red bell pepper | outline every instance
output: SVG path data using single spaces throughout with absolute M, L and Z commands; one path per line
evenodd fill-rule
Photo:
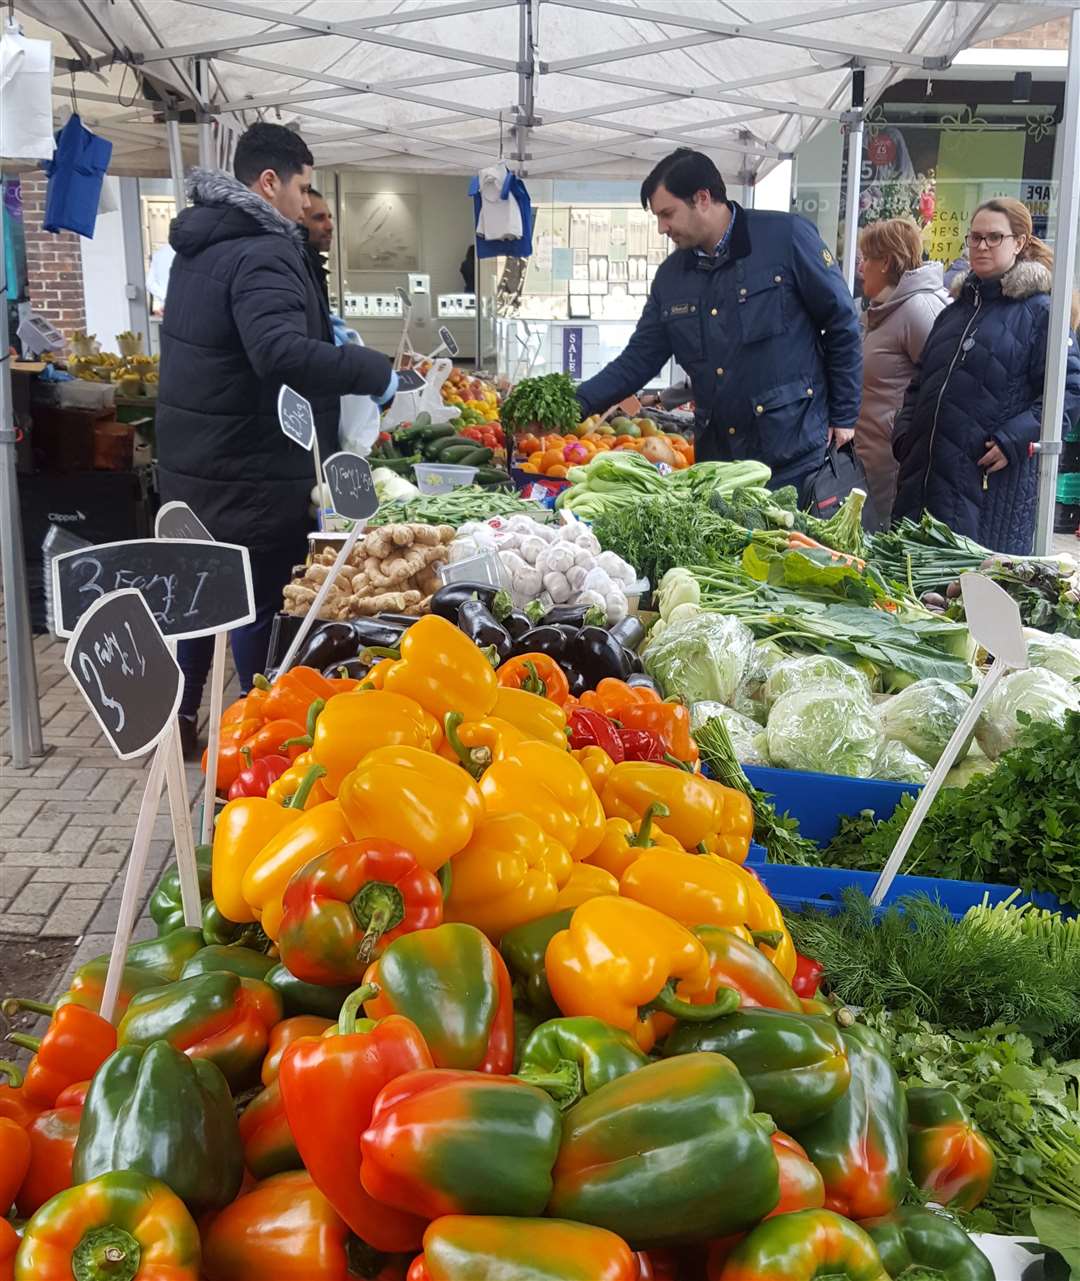
M 9 998 L 2 1003 L 3 1013 L 10 1018 L 22 1010 L 51 1015 L 51 1020 L 43 1038 L 38 1038 L 20 1033 L 10 1033 L 7 1039 L 14 1044 L 35 1052 L 27 1069 L 23 1088 L 27 1101 L 40 1108 L 52 1108 L 58 1095 L 69 1085 L 89 1078 L 117 1047 L 116 1027 L 95 1012 L 77 1005 L 65 1005 L 58 1008 L 19 998 Z
M 5 1219 L 0 1219 L 0 1281 L 13 1281 L 14 1275 L 14 1258 L 20 1244 L 21 1239 L 12 1224 Z
M 0 1117 L 0 1218 L 6 1215 L 28 1172 L 31 1156 L 31 1140 L 25 1129 L 12 1119 Z
M 17 1211 L 21 1217 L 29 1217 L 54 1196 L 72 1186 L 72 1166 L 82 1113 L 82 1107 L 65 1107 L 46 1111 L 37 1116 L 27 1129 L 31 1147 L 29 1167 L 16 1198 Z
M 281 754 L 271 754 L 254 761 L 250 748 L 245 746 L 240 749 L 240 753 L 247 763 L 234 780 L 228 790 L 228 799 L 232 800 L 240 797 L 265 796 L 268 788 L 289 768 L 292 762 L 289 756 Z
M 608 717 L 597 711 L 577 706 L 570 712 L 567 722 L 570 733 L 570 749 L 579 749 L 591 746 L 601 747 L 617 764 L 626 758 L 618 727 Z
M 623 759 L 631 761 L 647 761 L 661 763 L 666 763 L 667 748 L 658 734 L 653 731 L 621 728 L 619 733 L 623 754 Z
M 277 1080 L 283 1055 L 292 1043 L 302 1038 L 319 1038 L 329 1029 L 337 1027 L 337 1021 L 315 1015 L 297 1015 L 283 1020 L 271 1029 L 266 1055 L 263 1061 L 260 1074 L 263 1086 L 269 1086 Z
M 385 1086 L 403 1073 L 433 1066 L 431 1056 L 416 1025 L 396 1014 L 376 1022 L 356 1016 L 371 988 L 360 988 L 348 997 L 340 1012 L 338 1034 L 295 1041 L 282 1056 L 278 1079 L 286 1113 L 298 1151 L 315 1184 L 352 1230 L 373 1247 L 390 1253 L 419 1249 L 426 1220 L 378 1203 L 364 1189 L 361 1182 L 361 1136 L 369 1126 L 376 1097 Z
M 822 1175 L 811 1162 L 804 1148 L 789 1135 L 781 1131 L 774 1131 L 770 1139 L 778 1163 L 780 1182 L 780 1200 L 766 1218 L 802 1210 L 823 1208 L 825 1203 L 825 1187 Z
M 284 914 L 278 938 L 282 959 L 291 973 L 302 980 L 327 986 L 363 981 L 365 969 L 396 937 L 437 926 L 442 923 L 443 897 L 438 877 L 420 865 L 411 853 L 389 842 L 372 838 L 345 844 L 315 858 L 292 877 L 283 897 Z
M 818 961 L 797 953 L 796 958 L 796 967 L 791 985 L 797 996 L 804 999 L 813 999 L 817 994 L 824 971 L 824 967 Z
M 42 1109 L 30 1103 L 22 1090 L 23 1078 L 21 1071 L 12 1063 L 6 1060 L 0 1060 L 0 1077 L 7 1077 L 7 1082 L 0 1085 L 0 1118 L 7 1118 L 13 1120 L 23 1128 L 27 1127 Z

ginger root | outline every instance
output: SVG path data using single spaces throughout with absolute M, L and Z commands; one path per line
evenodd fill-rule
M 387 593 L 363 597 L 353 597 L 351 601 L 356 617 L 372 616 L 382 612 L 411 613 L 413 608 L 421 602 L 422 598 L 420 591 L 410 590 L 405 592 Z

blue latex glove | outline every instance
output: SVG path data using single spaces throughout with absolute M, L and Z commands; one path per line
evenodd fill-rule
M 343 346 L 348 344 L 352 340 L 349 336 L 350 330 L 343 319 L 335 314 L 331 312 L 331 319 L 334 342 L 335 346 Z
M 398 389 L 398 376 L 396 371 L 391 371 L 391 375 L 390 380 L 385 390 L 381 395 L 371 397 L 378 406 L 384 407 L 394 399 Z

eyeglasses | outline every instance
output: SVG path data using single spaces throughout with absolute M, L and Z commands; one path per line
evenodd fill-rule
M 998 248 L 1006 238 L 1017 238 L 1010 233 L 991 232 L 986 234 L 970 233 L 966 236 L 966 244 L 971 248 L 976 248 L 984 245 L 990 248 Z

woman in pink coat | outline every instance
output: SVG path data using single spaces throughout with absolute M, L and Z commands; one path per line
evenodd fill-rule
M 915 222 L 904 219 L 891 219 L 868 225 L 859 236 L 863 293 L 871 302 L 864 314 L 863 391 L 861 410 L 855 433 L 855 448 L 866 472 L 870 495 L 883 527 L 889 525 L 895 495 L 898 465 L 892 454 L 891 441 L 893 424 L 934 321 L 950 300 L 943 286 L 942 264 L 922 261 L 922 239 Z

